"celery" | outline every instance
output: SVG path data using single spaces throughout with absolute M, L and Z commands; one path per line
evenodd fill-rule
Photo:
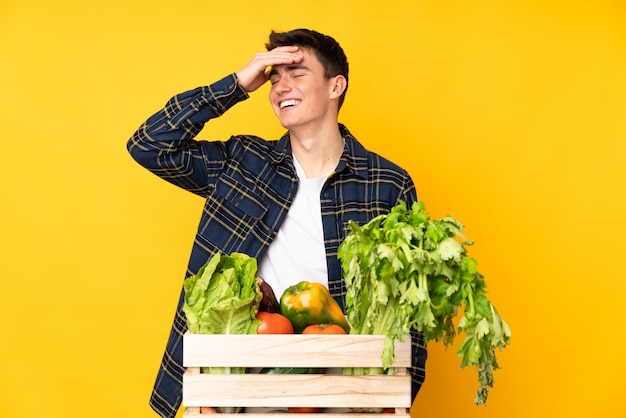
M 403 339 L 412 330 L 422 331 L 425 341 L 442 341 L 446 347 L 452 344 L 457 333 L 466 333 L 457 351 L 462 367 L 473 366 L 478 370 L 479 387 L 474 402 L 485 405 L 489 387 L 493 386 L 493 371 L 499 367 L 495 356 L 495 348 L 503 349 L 511 340 L 511 331 L 486 296 L 486 284 L 483 277 L 477 270 L 477 261 L 467 255 L 466 246 L 473 245 L 463 237 L 463 226 L 450 216 L 437 220 L 431 220 L 422 202 L 415 203 L 409 210 L 404 202 L 400 202 L 387 214 L 379 216 L 362 226 L 350 221 L 350 232 L 338 248 L 338 257 L 341 261 L 346 283 L 346 313 L 354 334 L 381 334 L 386 336 L 384 350 L 382 354 L 383 369 L 344 369 L 345 374 L 376 374 L 392 372 L 394 341 Z M 455 328 L 453 320 L 461 308 L 464 314 Z

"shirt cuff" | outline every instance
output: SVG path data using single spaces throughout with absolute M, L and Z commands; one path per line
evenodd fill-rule
M 208 87 L 209 102 L 214 101 L 218 114 L 221 114 L 237 103 L 250 98 L 247 92 L 241 85 L 235 73 L 233 73 L 214 83 Z

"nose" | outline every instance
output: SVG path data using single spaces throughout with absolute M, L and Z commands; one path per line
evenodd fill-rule
M 291 90 L 291 88 L 287 77 L 283 77 L 275 83 L 274 83 L 273 87 L 276 93 L 280 95 L 285 93 Z

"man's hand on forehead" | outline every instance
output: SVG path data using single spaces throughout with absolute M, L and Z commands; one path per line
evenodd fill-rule
M 248 92 L 252 92 L 269 80 L 269 69 L 277 65 L 287 65 L 302 62 L 303 56 L 298 46 L 281 46 L 266 52 L 257 52 L 252 59 L 240 70 L 236 74 L 242 87 Z

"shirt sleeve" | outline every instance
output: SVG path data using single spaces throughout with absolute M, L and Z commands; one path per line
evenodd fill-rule
M 205 196 L 212 173 L 220 170 L 224 156 L 224 144 L 217 142 L 198 141 L 194 139 L 202 129 L 207 121 L 220 116 L 235 104 L 248 98 L 248 94 L 239 83 L 235 74 L 231 74 L 215 83 L 176 95 L 167 102 L 164 108 L 145 121 L 127 142 L 127 148 L 132 157 L 141 165 L 158 176 L 180 187 L 200 195 Z

